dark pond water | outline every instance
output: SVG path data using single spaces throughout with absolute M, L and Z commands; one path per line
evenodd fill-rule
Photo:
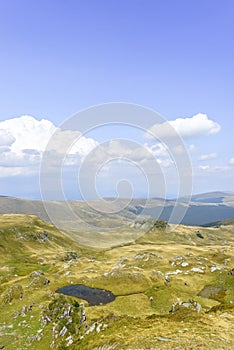
M 71 285 L 63 287 L 55 291 L 58 293 L 61 293 L 65 295 L 77 297 L 77 298 L 85 300 L 92 306 L 96 305 L 105 304 L 109 303 L 115 300 L 115 295 L 108 291 L 102 289 L 92 288 L 79 284 L 75 284 L 77 285 Z

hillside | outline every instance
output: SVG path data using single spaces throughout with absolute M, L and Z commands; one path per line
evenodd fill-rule
M 92 249 L 83 248 L 52 226 L 31 215 L 0 215 L 1 252 L 0 273 L 1 284 L 0 289 L 1 298 L 0 315 L 0 346 L 10 350 L 41 349 L 45 350 L 53 349 L 100 350 L 113 349 L 120 350 L 173 349 L 232 349 L 234 345 L 233 334 L 234 306 L 234 235 L 234 228 L 232 224 L 209 228 L 178 226 L 175 231 L 167 232 L 163 226 L 156 223 L 152 229 L 132 243 L 107 249 Z M 104 305 L 91 306 L 85 300 L 56 293 L 58 289 L 67 286 L 72 287 L 80 285 L 112 292 L 116 299 Z
M 141 219 L 159 219 L 168 221 L 175 205 L 175 201 L 152 198 L 147 201 L 143 198 L 129 200 L 127 199 L 120 199 L 116 202 L 113 213 L 109 211 L 111 199 L 92 201 L 87 202 L 83 201 L 72 201 L 64 202 L 58 201 L 46 202 L 46 210 L 42 201 L 21 199 L 6 197 L 0 197 L 0 214 L 32 214 L 38 216 L 42 221 L 50 222 L 48 214 L 53 216 L 53 222 L 57 227 L 61 227 L 69 231 L 99 231 L 103 228 L 118 228 L 122 225 L 131 224 L 131 222 L 139 219 L 141 213 Z M 182 211 L 186 205 L 187 211 L 181 223 L 185 225 L 204 225 L 213 222 L 227 220 L 234 217 L 234 195 L 230 193 L 218 192 L 214 192 L 192 196 L 188 208 L 182 197 L 177 208 Z M 74 215 L 71 215 L 71 208 Z M 120 210 L 121 206 L 125 209 Z

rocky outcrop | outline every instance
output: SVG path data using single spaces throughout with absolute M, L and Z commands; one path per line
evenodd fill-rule
M 28 305 L 30 306 L 24 305 L 19 312 L 14 314 L 13 317 L 14 318 L 21 316 L 25 316 L 27 314 L 32 311 L 32 308 L 35 303 L 31 303 L 33 304 Z
M 3 296 L 3 303 L 6 304 L 11 303 L 14 299 L 18 300 L 22 300 L 23 298 L 23 289 L 21 285 L 15 285 L 11 287 L 10 287 Z
M 201 310 L 201 306 L 198 302 L 191 299 L 190 298 L 188 302 L 185 302 L 178 300 L 174 303 L 173 303 L 170 311 L 168 312 L 173 313 L 183 310 L 197 311 L 199 313 Z
M 58 259 L 62 261 L 67 262 L 74 260 L 77 260 L 78 258 L 79 257 L 77 252 L 73 251 L 66 251 L 63 253 L 59 253 L 57 256 Z
M 86 316 L 85 312 L 84 305 L 81 306 L 79 303 L 71 298 L 68 298 L 60 294 L 59 297 L 55 297 L 45 310 L 43 312 L 41 317 L 42 331 L 43 332 L 45 326 L 52 327 L 52 331 L 51 342 L 50 347 L 54 349 L 62 346 L 67 347 L 74 343 L 74 338 L 83 333 L 82 329 L 86 329 Z
M 29 287 L 33 285 L 40 285 L 38 286 L 46 285 L 50 283 L 50 280 L 45 276 L 43 271 L 39 270 L 37 271 L 33 271 L 30 275 L 30 282 L 28 286 L 26 287 Z

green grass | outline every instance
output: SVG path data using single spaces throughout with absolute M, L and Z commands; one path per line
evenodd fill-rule
M 82 247 L 50 225 L 43 222 L 33 215 L 0 215 L 0 251 L 1 255 L 0 268 L 0 292 L 1 296 L 0 313 L 0 343 L 10 350 L 40 349 L 49 350 L 52 337 L 52 323 L 43 328 L 40 341 L 29 341 L 42 327 L 40 319 L 52 300 L 57 300 L 56 290 L 66 285 L 82 283 L 88 286 L 110 290 L 117 296 L 114 301 L 106 305 L 90 306 L 85 301 L 87 319 L 85 327 L 77 330 L 74 335 L 74 344 L 68 348 L 89 350 L 114 348 L 118 350 L 154 349 L 172 349 L 178 347 L 178 349 L 233 349 L 233 331 L 234 309 L 230 301 L 234 301 L 234 277 L 227 274 L 234 265 L 234 244 L 233 227 L 229 226 L 217 228 L 200 228 L 181 226 L 177 227 L 175 232 L 167 232 L 162 228 L 156 228 L 137 239 L 135 243 L 103 249 L 90 249 Z M 179 300 L 188 302 L 189 298 L 201 303 L 202 309 L 200 313 L 189 310 L 181 310 L 173 314 L 168 313 L 173 303 Z M 207 285 L 212 286 L 220 286 L 226 292 L 216 295 L 216 300 L 199 296 L 199 292 Z M 15 285 L 20 285 L 23 290 L 23 301 L 16 295 L 10 303 L 4 304 L 3 296 Z M 30 284 L 30 273 L 39 270 L 44 271 L 44 277 L 50 280 L 50 284 L 36 283 Z M 19 313 L 24 305 L 30 306 L 33 302 L 32 310 L 28 313 L 14 318 L 14 314 Z M 67 348 L 65 339 L 59 338 L 54 348 Z M 77 252 L 78 258 L 67 261 L 68 251 Z M 95 329 L 88 334 L 84 334 L 94 324 L 100 327 L 100 333 Z M 224 269 L 211 272 L 211 266 L 222 265 Z M 79 323 L 79 316 L 71 325 L 71 332 Z M 47 233 L 49 241 L 41 241 L 43 231 Z M 190 271 L 195 268 L 204 267 L 204 273 Z M 64 304 L 69 301 L 72 305 L 77 298 L 65 298 Z M 198 228 L 205 239 L 198 238 L 195 232 Z M 166 283 L 165 277 L 168 273 L 171 281 Z M 188 266 L 182 267 L 180 262 L 187 262 Z M 177 270 L 182 270 L 177 274 L 169 274 Z M 174 258 L 182 256 L 182 260 Z M 168 341 L 160 339 L 168 337 Z

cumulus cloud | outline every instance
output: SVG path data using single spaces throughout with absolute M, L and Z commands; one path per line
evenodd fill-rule
M 62 155 L 70 156 L 71 155 L 77 155 L 83 158 L 94 148 L 98 145 L 98 142 L 91 138 L 84 137 L 79 131 L 73 130 L 65 130 L 57 129 L 56 132 L 50 140 L 46 147 L 46 151 L 49 152 L 53 151 Z
M 68 154 L 82 158 L 94 148 L 97 144 L 96 140 L 82 136 L 80 132 L 68 130 L 63 131 L 58 128 L 50 121 L 46 119 L 38 120 L 31 116 L 25 115 L 20 117 L 7 120 L 0 122 L 0 163 L 1 171 L 0 176 L 12 176 L 20 174 L 26 174 L 39 171 L 40 161 L 50 139 L 55 132 L 59 136 L 57 142 L 51 142 L 54 147 L 50 148 L 57 152 L 64 152 L 64 143 L 65 141 L 69 142 L 71 138 L 75 141 L 68 150 Z
M 204 114 L 200 113 L 190 118 L 178 118 L 172 121 L 168 121 L 163 123 L 154 125 L 150 128 L 145 136 L 150 137 L 154 136 L 162 139 L 174 137 L 178 134 L 183 138 L 190 138 L 202 136 L 207 136 L 215 134 L 220 131 L 221 127 L 218 123 L 210 119 Z
M 229 164 L 234 165 L 234 155 L 231 159 L 230 157 Z
M 4 129 L 0 129 L 0 147 L 6 146 L 10 146 L 11 145 L 15 142 L 15 138 L 11 133 Z
M 16 153 L 20 153 L 24 149 L 34 149 L 40 151 L 44 150 L 49 139 L 56 129 L 52 122 L 46 119 L 38 120 L 31 116 L 25 115 L 20 117 L 7 120 L 0 122 L 0 129 L 3 130 L 14 139 L 11 143 L 11 151 Z
M 215 153 L 211 153 L 207 154 L 204 154 L 199 157 L 199 160 L 204 161 L 211 159 L 215 159 L 217 156 L 217 154 Z
M 79 155 L 82 159 L 90 153 L 94 148 L 98 146 L 99 143 L 95 140 L 91 138 L 86 138 L 88 137 L 81 136 L 74 144 L 71 148 L 70 153 L 73 154 L 79 154 Z

